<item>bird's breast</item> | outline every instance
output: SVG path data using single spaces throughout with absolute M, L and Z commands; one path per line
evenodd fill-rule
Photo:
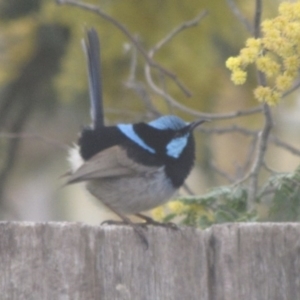
M 160 167 L 156 171 L 140 174 L 133 176 L 127 176 L 107 178 L 93 180 L 87 183 L 87 189 L 97 198 L 102 202 L 110 206 L 121 213 L 128 214 L 133 214 L 149 210 L 165 203 L 173 196 L 176 191 L 170 180 L 165 175 L 164 167 Z

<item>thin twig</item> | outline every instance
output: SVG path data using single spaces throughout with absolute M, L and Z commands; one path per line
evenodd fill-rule
M 249 109 L 227 113 L 221 114 L 217 114 L 205 113 L 197 111 L 194 109 L 188 107 L 178 102 L 170 95 L 166 93 L 155 84 L 153 80 L 151 75 L 151 71 L 149 65 L 145 64 L 145 74 L 146 80 L 148 84 L 155 93 L 165 99 L 173 106 L 180 110 L 189 114 L 197 117 L 206 119 L 217 120 L 230 119 L 243 116 L 250 115 L 258 113 L 261 113 L 263 109 L 262 105 Z
M 157 117 L 161 116 L 161 114 L 153 104 L 151 100 L 150 96 L 143 82 L 137 81 L 127 81 L 125 84 L 126 87 L 134 91 L 144 103 L 145 104 L 145 108 L 150 117 Z
M 262 165 L 266 171 L 273 175 L 276 174 L 281 173 L 277 171 L 276 171 L 267 165 L 268 164 L 264 161 Z
M 257 142 L 258 137 L 258 133 L 257 131 L 253 137 L 252 141 L 248 150 L 247 158 L 245 162 L 243 167 L 244 173 L 244 174 L 250 169 L 251 163 L 253 160 L 253 156 L 254 158 Z
M 300 149 L 296 148 L 289 144 L 283 141 L 276 136 L 272 135 L 271 135 L 269 140 L 277 146 L 282 148 L 290 152 L 295 155 L 300 156 Z
M 132 52 L 130 68 L 129 77 L 125 84 L 126 87 L 133 90 L 141 99 L 144 103 L 145 105 L 146 111 L 157 117 L 161 115 L 160 113 L 153 104 L 151 100 L 150 96 L 144 84 L 145 83 L 140 82 L 136 80 L 137 62 L 137 51 L 136 47 L 131 47 L 131 52 Z
M 255 14 L 254 17 L 254 37 L 257 38 L 260 36 L 260 27 L 262 11 L 262 1 L 260 0 L 256 0 Z
M 127 109 L 120 109 L 113 107 L 106 107 L 105 109 L 105 113 L 107 114 L 123 116 L 121 117 L 125 118 L 123 117 L 128 117 L 132 119 L 135 119 L 140 112 L 135 111 Z M 106 121 L 109 122 L 109 120 Z
M 191 97 L 191 92 L 187 88 L 178 78 L 176 74 L 165 68 L 156 62 L 149 56 L 147 52 L 137 40 L 124 25 L 103 11 L 99 7 L 89 4 L 83 3 L 78 1 L 70 0 L 56 0 L 57 3 L 61 5 L 70 5 L 78 7 L 82 9 L 90 11 L 97 14 L 111 23 L 121 31 L 134 45 L 150 66 L 157 69 L 172 79 L 183 92 L 186 96 Z
M 220 168 L 213 162 L 211 162 L 210 165 L 211 168 L 218 174 L 222 177 L 226 179 L 229 183 L 233 183 L 234 181 L 234 180 L 231 175 Z
M 174 29 L 165 37 L 154 46 L 149 52 L 150 57 L 153 57 L 153 55 L 172 39 L 180 32 L 188 28 L 193 27 L 198 25 L 199 23 L 208 13 L 206 10 L 204 10 L 193 19 L 189 21 L 183 23 Z
M 253 33 L 253 28 L 249 21 L 246 19 L 239 9 L 236 4 L 233 0 L 226 0 L 228 5 L 229 6 L 231 10 L 237 18 L 245 27 L 250 33 Z
M 148 54 L 145 50 L 137 40 L 128 30 L 125 26 L 110 16 L 105 13 L 96 6 L 79 2 L 72 0 L 56 0 L 58 4 L 65 5 L 71 5 L 76 6 L 83 9 L 91 11 L 99 15 L 110 22 L 120 30 L 134 45 L 143 56 L 146 60 L 148 64 L 146 64 L 145 69 L 146 76 L 148 83 L 154 92 L 164 98 L 173 106 L 194 116 L 201 118 L 208 118 L 212 120 L 230 119 L 243 116 L 255 114 L 262 112 L 262 106 L 259 106 L 249 109 L 221 114 L 212 114 L 208 113 L 198 112 L 177 102 L 174 98 L 167 94 L 162 90 L 153 82 L 152 77 L 150 71 L 150 66 L 155 67 L 168 76 L 174 80 L 184 91 L 186 95 L 190 95 L 190 92 L 185 89 L 182 84 L 178 81 L 177 76 L 159 65 L 150 58 Z
M 265 189 L 259 192 L 258 197 L 258 198 L 262 198 L 271 194 L 275 194 L 278 189 L 275 187 L 268 187 L 270 188 L 265 188 Z
M 182 187 L 183 187 L 183 188 L 190 196 L 195 195 L 195 194 L 186 182 L 185 182 Z
M 258 179 L 259 173 L 264 161 L 264 157 L 268 146 L 268 140 L 273 124 L 272 116 L 270 107 L 266 102 L 263 106 L 263 112 L 265 123 L 260 135 L 258 142 L 257 149 L 257 153 L 255 157 L 255 160 L 252 166 L 250 173 L 249 191 L 248 198 L 248 207 L 250 210 L 253 209 L 254 203 L 257 195 L 258 183 Z M 256 4 L 254 20 L 254 34 L 255 38 L 258 38 L 260 34 L 260 28 L 262 9 L 262 0 L 256 0 Z M 257 71 L 258 84 L 262 86 L 266 86 L 266 81 L 265 74 L 259 71 Z
M 252 168 L 250 172 L 249 195 L 249 200 L 248 204 L 250 209 L 253 208 L 254 203 L 255 201 L 258 183 L 258 177 L 261 167 L 263 163 L 265 154 L 268 146 L 268 140 L 273 124 L 271 112 L 270 108 L 268 104 L 264 104 L 264 110 L 265 122 L 263 130 L 261 132 L 260 137 L 258 143 L 258 148 L 254 163 L 253 162 Z
M 231 125 L 233 126 L 218 128 L 214 128 L 200 127 L 195 129 L 204 133 L 211 134 L 215 134 L 219 135 L 226 134 L 239 133 L 248 136 L 255 136 L 257 135 L 257 131 L 253 130 L 250 130 L 246 128 L 235 125 Z
M 53 146 L 60 148 L 64 150 L 68 150 L 69 148 L 69 146 L 65 144 L 54 139 L 39 135 L 40 134 L 28 133 L 16 133 L 4 132 L 0 132 L 0 138 L 11 139 L 35 139 L 40 140 Z
M 265 123 L 263 128 L 259 135 L 259 138 L 257 144 L 257 150 L 256 154 L 255 159 L 250 170 L 242 179 L 234 184 L 239 184 L 249 179 L 250 180 L 248 188 L 248 210 L 254 209 L 253 208 L 257 194 L 258 184 L 258 177 L 259 173 L 264 161 L 264 157 L 268 146 L 268 141 L 273 124 L 271 112 L 269 105 L 266 102 L 263 106 L 263 112 Z M 262 10 L 262 4 L 261 0 L 256 0 L 256 4 L 254 20 L 254 36 L 258 39 L 260 32 L 260 26 Z M 257 71 L 258 84 L 264 86 L 266 85 L 266 79 L 264 73 Z
M 283 93 L 282 98 L 286 97 L 287 96 L 296 90 L 300 87 L 300 79 L 298 79 L 293 85 L 290 89 Z
M 138 56 L 137 49 L 136 47 L 132 47 L 132 45 L 129 46 L 132 54 L 131 56 L 130 71 L 129 77 L 128 81 L 136 81 L 136 75 L 138 63 Z

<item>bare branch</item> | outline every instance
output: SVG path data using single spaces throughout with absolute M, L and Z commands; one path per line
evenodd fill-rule
M 273 175 L 276 174 L 280 173 L 277 171 L 276 171 L 267 165 L 268 164 L 264 161 L 262 166 L 263 166 L 266 171 Z
M 163 98 L 173 106 L 182 111 L 188 113 L 193 116 L 195 116 L 201 118 L 205 118 L 213 120 L 231 119 L 233 118 L 260 113 L 261 113 L 263 109 L 262 105 L 249 109 L 240 111 L 236 111 L 228 113 L 221 114 L 217 114 L 205 113 L 197 111 L 194 109 L 188 107 L 178 102 L 170 95 L 166 93 L 155 84 L 153 80 L 151 75 L 151 71 L 149 65 L 145 65 L 145 76 L 148 84 L 155 93 Z
M 219 120 L 230 119 L 245 116 L 254 114 L 261 113 L 263 109 L 261 105 L 248 109 L 243 110 L 239 110 L 232 112 L 220 114 L 212 114 L 206 113 L 207 117 L 208 118 L 212 120 Z
M 4 132 L 0 132 L 0 138 L 11 139 L 33 139 L 40 140 L 53 146 L 60 148 L 64 150 L 68 150 L 69 148 L 69 146 L 65 144 L 54 139 L 39 135 L 40 134 L 26 133 L 14 133 Z
M 137 62 L 137 49 L 136 47 L 132 47 L 132 45 L 129 45 L 129 51 L 132 53 L 131 58 L 130 69 L 129 76 L 128 80 L 129 82 L 134 81 L 136 80 Z
M 248 136 L 255 136 L 257 135 L 257 131 L 250 130 L 246 128 L 241 127 L 236 125 L 231 125 L 233 126 L 218 128 L 214 128 L 200 127 L 196 129 L 196 130 L 209 134 L 216 134 L 220 135 L 225 134 L 239 133 Z
M 282 98 L 286 97 L 287 96 L 296 90 L 300 87 L 300 79 L 298 79 L 293 85 L 290 89 L 283 93 Z
M 248 204 L 250 209 L 252 209 L 255 201 L 257 189 L 258 181 L 258 176 L 261 168 L 263 164 L 264 158 L 267 148 L 268 144 L 268 140 L 271 130 L 273 126 L 272 117 L 270 108 L 268 104 L 264 104 L 264 108 L 265 124 L 263 130 L 261 131 L 258 143 L 257 153 L 249 175 L 250 175 L 249 192 L 249 200 Z
M 183 187 L 183 188 L 188 194 L 192 196 L 192 195 L 196 195 L 195 194 L 186 182 L 185 182 L 182 187 Z
M 140 114 L 138 117 L 139 112 L 127 109 L 120 109 L 113 107 L 106 107 L 105 109 L 105 113 L 108 114 L 115 115 L 119 117 L 120 116 L 124 118 L 125 117 L 131 118 L 131 120 L 140 120 L 141 116 Z M 109 119 L 108 121 L 108 126 L 109 124 Z
M 104 12 L 96 6 L 72 0 L 57 0 L 57 4 L 67 5 L 71 5 L 76 6 L 83 9 L 88 10 L 99 15 L 110 22 L 120 30 L 132 43 L 145 59 L 147 62 L 145 69 L 146 78 L 149 85 L 154 92 L 164 98 L 168 103 L 174 107 L 192 115 L 197 117 L 204 118 L 209 118 L 213 120 L 230 119 L 243 116 L 250 115 L 262 112 L 262 106 L 258 106 L 250 109 L 221 114 L 213 114 L 200 112 L 190 108 L 178 102 L 172 97 L 161 89 L 153 82 L 151 74 L 150 66 L 156 68 L 164 74 L 171 78 L 184 91 L 186 95 L 191 95 L 190 93 L 177 78 L 177 76 L 171 72 L 167 70 L 152 60 L 152 59 L 149 55 L 137 40 L 128 30 L 125 26 Z M 184 23 L 175 30 L 170 33 L 165 39 L 170 40 L 176 34 L 185 28 L 191 27 L 196 20 L 200 21 L 207 13 L 203 12 L 193 20 Z M 163 40 L 157 44 L 159 49 L 161 47 L 167 42 Z
M 271 135 L 270 138 L 270 142 L 274 143 L 275 145 L 284 149 L 290 152 L 295 155 L 300 156 L 300 149 L 296 148 L 289 144 L 279 139 L 277 136 Z
M 258 177 L 259 173 L 264 161 L 264 157 L 268 146 L 268 141 L 271 130 L 273 126 L 273 122 L 272 117 L 271 110 L 268 104 L 264 103 L 263 107 L 263 111 L 265 122 L 263 129 L 260 134 L 257 147 L 257 152 L 249 175 L 250 179 L 249 186 L 248 209 L 252 209 L 257 195 L 258 181 Z M 258 38 L 260 34 L 260 28 L 262 9 L 262 4 L 261 0 L 256 0 L 255 14 L 254 19 L 254 34 L 255 38 Z M 258 84 L 262 86 L 266 86 L 266 81 L 265 74 L 259 71 L 257 71 Z
M 126 87 L 133 90 L 145 104 L 146 111 L 149 113 L 151 113 L 152 117 L 154 116 L 155 117 L 161 116 L 161 114 L 156 108 L 153 104 L 150 97 L 148 92 L 144 84 L 144 83 L 137 81 L 127 81 L 125 84 Z
M 137 48 L 139 52 L 144 58 L 149 65 L 157 69 L 173 80 L 186 96 L 190 97 L 191 93 L 185 86 L 178 78 L 177 75 L 163 67 L 152 59 L 147 52 L 137 40 L 124 25 L 109 15 L 104 12 L 98 7 L 93 5 L 80 2 L 72 0 L 56 0 L 58 4 L 63 5 L 70 5 L 78 7 L 82 9 L 90 11 L 97 14 L 111 23 L 121 31 L 132 43 Z
M 246 19 L 239 9 L 234 1 L 235 0 L 226 0 L 228 5 L 234 14 L 237 18 L 245 27 L 250 33 L 253 33 L 253 28 L 249 21 Z
M 277 188 L 275 187 L 271 187 L 273 186 L 266 188 L 259 192 L 258 197 L 258 198 L 262 198 L 270 195 L 271 194 L 275 194 L 277 190 Z
M 258 136 L 258 132 L 257 131 L 253 137 L 252 141 L 248 150 L 247 158 L 245 162 L 243 167 L 244 173 L 245 175 L 247 171 L 248 171 L 251 166 L 251 162 L 252 162 L 254 157 L 257 143 Z
M 179 33 L 184 30 L 191 27 L 197 26 L 199 23 L 208 13 L 206 10 L 204 10 L 193 19 L 189 21 L 183 23 L 174 29 L 164 38 L 155 45 L 149 52 L 150 57 L 151 57 L 167 43 L 172 39 Z
M 256 0 L 255 14 L 254 17 L 254 37 L 257 38 L 260 36 L 260 27 L 262 11 L 262 1 L 260 0 Z
M 233 183 L 234 181 L 234 180 L 231 175 L 220 168 L 213 162 L 211 162 L 210 165 L 211 168 L 219 175 L 227 180 L 228 182 Z
M 130 71 L 128 80 L 125 82 L 125 86 L 128 88 L 133 90 L 140 98 L 144 103 L 147 111 L 148 112 L 157 117 L 161 115 L 160 113 L 153 104 L 151 100 L 150 96 L 144 84 L 145 83 L 140 82 L 136 80 L 137 60 L 137 51 L 136 47 L 131 47 L 132 56 L 131 57 Z

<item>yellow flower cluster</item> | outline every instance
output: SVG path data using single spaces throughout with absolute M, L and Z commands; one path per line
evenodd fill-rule
M 251 64 L 255 64 L 258 70 L 265 74 L 268 81 L 268 86 L 259 86 L 255 89 L 254 94 L 255 98 L 259 101 L 268 103 L 270 105 L 274 105 L 278 103 L 284 92 L 292 86 L 294 80 L 297 76 L 300 65 L 300 1 L 295 2 L 282 2 L 279 7 L 279 14 L 276 18 L 263 21 L 261 25 L 262 33 L 262 37 L 257 39 L 253 38 L 249 38 L 246 42 L 245 48 L 241 49 L 239 56 L 235 57 L 230 57 L 226 62 L 226 67 L 232 71 L 231 79 L 237 86 L 245 83 L 247 76 L 246 67 Z
M 161 206 L 154 208 L 151 212 L 151 213 L 154 219 L 158 221 L 162 221 L 166 215 L 165 211 L 163 206 Z
M 186 206 L 180 201 L 176 200 L 168 203 L 167 206 L 160 206 L 156 208 L 155 208 L 151 211 L 152 215 L 155 220 L 161 221 L 165 218 L 167 214 L 165 209 L 168 208 L 171 213 L 173 213 L 178 216 L 182 214 L 186 209 Z
M 174 214 L 179 215 L 185 211 L 185 205 L 181 202 L 177 200 L 178 201 L 172 201 L 168 203 L 168 207 L 172 213 L 176 213 Z
M 185 204 L 181 202 L 183 201 L 178 200 L 174 200 L 165 205 L 154 208 L 151 212 L 153 218 L 158 221 L 163 221 L 165 217 L 167 217 L 170 213 L 174 215 L 175 216 L 185 216 L 189 214 L 192 212 L 195 218 L 206 217 L 209 221 L 214 222 L 215 218 L 213 211 L 209 208 L 203 205 L 197 203 L 189 204 Z

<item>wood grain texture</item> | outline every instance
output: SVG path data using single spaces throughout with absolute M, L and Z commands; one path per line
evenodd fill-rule
M 154 227 L 149 227 L 145 232 L 150 245 L 148 251 L 130 227 L 122 226 L 90 226 L 78 223 L 32 223 L 0 222 L 0 300 L 7 300 L 49 300 L 112 300 L 116 299 L 127 300 L 224 300 L 293 300 L 300 299 L 300 224 L 295 223 L 261 224 L 228 224 L 216 226 L 204 231 L 188 228 L 177 230 Z

